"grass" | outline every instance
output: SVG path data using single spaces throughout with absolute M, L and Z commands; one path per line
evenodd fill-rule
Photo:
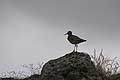
M 103 48 L 99 54 L 97 54 L 95 49 L 94 48 L 94 53 L 91 57 L 94 63 L 97 70 L 100 74 L 105 76 L 108 77 L 112 76 L 113 74 L 117 74 L 119 71 L 120 66 L 118 62 L 116 61 L 117 57 L 116 57 L 112 59 L 109 58 L 104 56 L 103 53 Z
M 43 61 L 42 63 L 32 64 L 25 64 L 21 66 L 26 69 L 28 69 L 26 70 L 30 73 L 28 73 L 24 71 L 16 71 L 12 70 L 14 71 L 9 71 L 1 73 L 0 76 L 2 78 L 11 78 L 20 79 L 28 77 L 32 75 L 38 74 L 39 76 L 41 74 L 41 70 L 43 65 Z

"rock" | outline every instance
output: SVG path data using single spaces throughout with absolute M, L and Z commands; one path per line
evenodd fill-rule
M 108 77 L 105 76 L 105 74 L 103 74 L 97 69 L 96 68 L 89 55 L 83 52 L 74 52 L 67 54 L 59 58 L 52 60 L 48 61 L 43 67 L 40 75 L 36 74 L 32 75 L 29 77 L 27 77 L 23 79 L 6 78 L 0 78 L 0 80 L 120 80 L 120 74 L 118 73 L 119 74 L 114 74 Z
M 81 52 L 73 52 L 68 54 L 67 54 L 64 56 L 57 59 L 51 60 L 46 63 L 43 67 L 42 72 L 41 70 L 41 75 L 39 76 L 41 76 L 40 80 L 105 80 L 107 79 L 103 79 L 102 76 L 98 75 L 100 74 L 96 72 L 98 71 L 96 71 L 94 63 L 92 62 L 90 56 L 88 54 Z
M 111 76 L 111 80 L 120 80 L 120 73 L 116 74 L 114 74 Z
M 14 80 L 16 79 L 9 77 L 11 78 L 1 78 L 0 80 Z
M 39 80 L 40 79 L 40 75 L 38 74 L 34 74 L 34 75 L 29 76 L 31 77 L 27 77 L 21 80 Z

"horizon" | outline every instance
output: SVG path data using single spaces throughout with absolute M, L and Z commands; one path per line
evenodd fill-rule
M 119 52 L 120 44 L 120 36 L 119 38 L 120 30 L 120 9 L 119 0 L 100 0 L 96 1 L 92 0 L 73 0 L 75 1 L 69 0 L 59 0 L 61 1 L 55 0 L 44 0 L 46 1 L 40 0 L 33 0 L 35 1 L 29 0 L 22 1 L 6 0 L 1 0 L 0 3 L 0 40 L 0 72 L 3 72 L 10 69 L 11 67 L 13 68 L 17 66 L 17 67 L 23 64 L 27 64 L 39 62 L 45 62 L 51 59 L 57 58 L 70 52 L 73 50 L 74 45 L 70 44 L 66 39 L 67 37 L 63 34 L 70 30 L 74 33 L 72 34 L 79 36 L 79 37 L 87 40 L 87 42 L 82 44 L 79 44 L 78 51 L 83 52 L 89 53 L 91 56 L 93 53 L 94 48 L 96 49 L 98 53 L 99 53 L 101 49 L 103 49 L 103 53 L 104 55 L 112 58 L 116 57 L 120 58 L 120 50 Z M 119 59 L 118 60 L 120 63 Z

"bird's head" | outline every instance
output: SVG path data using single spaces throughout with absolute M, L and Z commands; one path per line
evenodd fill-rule
M 69 32 L 65 33 L 65 35 L 72 35 L 72 31 L 67 31 Z

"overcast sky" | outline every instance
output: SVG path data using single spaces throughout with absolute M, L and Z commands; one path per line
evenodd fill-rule
M 73 45 L 71 44 L 65 39 L 68 37 L 63 34 L 70 30 L 74 32 L 72 33 L 84 39 L 87 39 L 87 42 L 80 45 L 79 46 L 79 51 L 81 51 L 85 52 L 89 54 L 93 54 L 93 50 L 94 48 L 98 50 L 99 52 L 103 47 L 104 51 L 103 52 L 105 55 L 114 57 L 116 56 L 120 58 L 120 4 L 120 0 L 0 0 L 0 71 L 3 71 L 11 65 L 15 66 L 17 65 L 33 63 L 38 62 L 45 62 L 51 59 L 57 58 L 70 52 L 73 50 Z

